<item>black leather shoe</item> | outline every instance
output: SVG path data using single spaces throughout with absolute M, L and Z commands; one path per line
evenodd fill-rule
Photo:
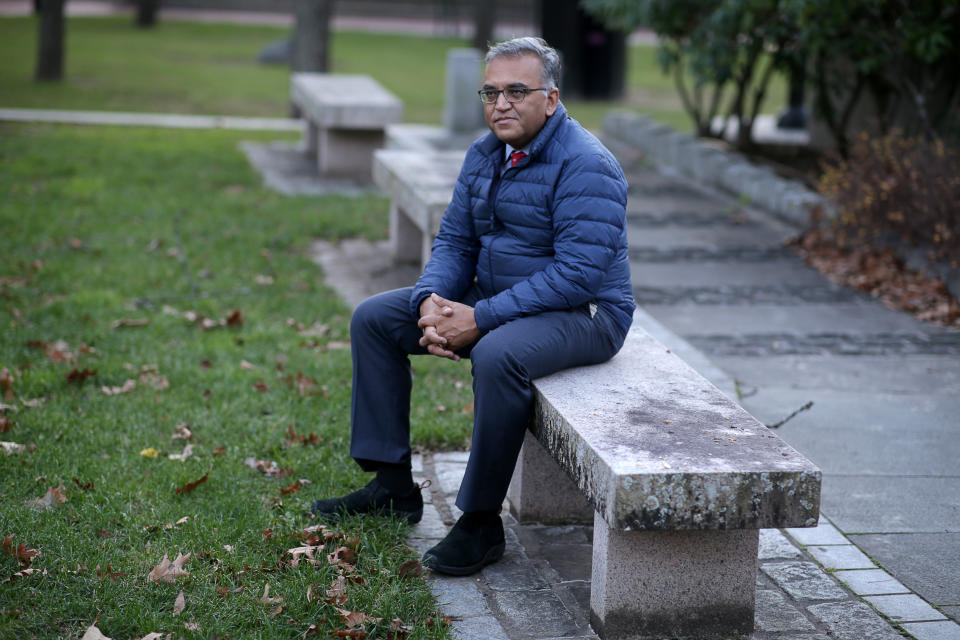
M 457 576 L 470 575 L 495 562 L 503 556 L 505 546 L 503 524 L 498 514 L 480 519 L 474 518 L 469 513 L 462 516 L 443 540 L 425 553 L 421 561 L 423 565 L 439 573 Z
M 405 494 L 392 494 L 374 478 L 366 486 L 343 497 L 317 500 L 311 504 L 311 513 L 321 517 L 335 517 L 340 515 L 369 514 L 381 514 L 405 519 L 410 525 L 421 521 L 423 510 L 423 503 L 420 487 L 415 485 Z

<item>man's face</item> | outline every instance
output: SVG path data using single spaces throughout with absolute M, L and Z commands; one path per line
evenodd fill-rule
M 560 93 L 555 88 L 548 91 L 536 91 L 528 93 L 522 102 L 509 103 L 501 93 L 494 104 L 484 104 L 485 119 L 489 127 L 498 138 L 516 148 L 521 148 L 534 138 L 544 125 L 547 118 L 556 111 Z M 542 63 L 537 56 L 531 54 L 517 57 L 507 56 L 498 56 L 487 64 L 484 75 L 484 89 L 528 88 L 532 89 L 542 87 Z

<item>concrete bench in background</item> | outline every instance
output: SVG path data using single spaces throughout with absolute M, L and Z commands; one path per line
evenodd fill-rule
M 320 176 L 357 179 L 368 183 L 371 173 L 373 152 L 384 146 L 386 125 L 401 121 L 403 109 L 402 102 L 370 77 L 361 75 L 313 73 L 294 73 L 291 77 L 291 100 L 308 123 L 305 142 L 309 152 L 316 155 Z
M 390 251 L 395 262 L 408 262 L 424 266 L 429 258 L 433 239 L 439 228 L 441 218 L 451 199 L 453 188 L 465 155 L 465 151 L 406 151 L 389 149 L 376 151 L 374 155 L 373 180 L 390 198 Z
M 753 631 L 759 528 L 815 527 L 819 516 L 821 471 L 635 324 L 619 354 L 605 364 L 566 370 L 535 381 L 536 408 L 507 497 L 519 521 L 560 522 L 594 521 L 591 593 L 591 624 L 603 639 L 685 637 L 724 639 Z

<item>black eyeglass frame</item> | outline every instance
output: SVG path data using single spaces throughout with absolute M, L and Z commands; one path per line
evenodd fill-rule
M 549 92 L 552 89 L 545 87 L 536 88 L 518 87 L 507 87 L 509 88 L 499 90 L 491 89 L 482 89 L 477 92 L 483 104 L 496 104 L 499 99 L 500 94 L 503 94 L 506 101 L 511 104 L 522 103 L 527 94 L 538 91 L 545 91 Z M 516 92 L 521 93 L 521 98 L 512 101 L 506 92 Z M 493 94 L 494 98 L 488 101 L 485 97 L 485 95 Z

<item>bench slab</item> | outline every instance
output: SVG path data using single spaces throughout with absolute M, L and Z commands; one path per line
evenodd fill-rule
M 638 326 L 631 329 L 623 349 L 609 363 L 571 369 L 535 381 L 537 404 L 530 430 L 612 529 L 625 530 L 738 529 L 815 526 L 819 515 L 821 471 Z
M 308 152 L 316 156 L 318 171 L 323 176 L 352 178 L 367 182 L 370 178 L 372 155 L 375 150 L 384 146 L 386 126 L 402 119 L 402 102 L 370 77 L 361 75 L 313 73 L 293 73 L 290 86 L 291 100 L 307 122 L 305 144 Z
M 465 151 L 438 151 L 432 152 L 393 150 L 379 150 L 374 153 L 373 168 L 373 181 L 391 198 L 390 223 L 390 250 L 395 261 L 419 263 L 421 268 L 429 258 L 432 241 L 438 230 L 442 216 L 450 202 L 453 189 L 465 156 Z

